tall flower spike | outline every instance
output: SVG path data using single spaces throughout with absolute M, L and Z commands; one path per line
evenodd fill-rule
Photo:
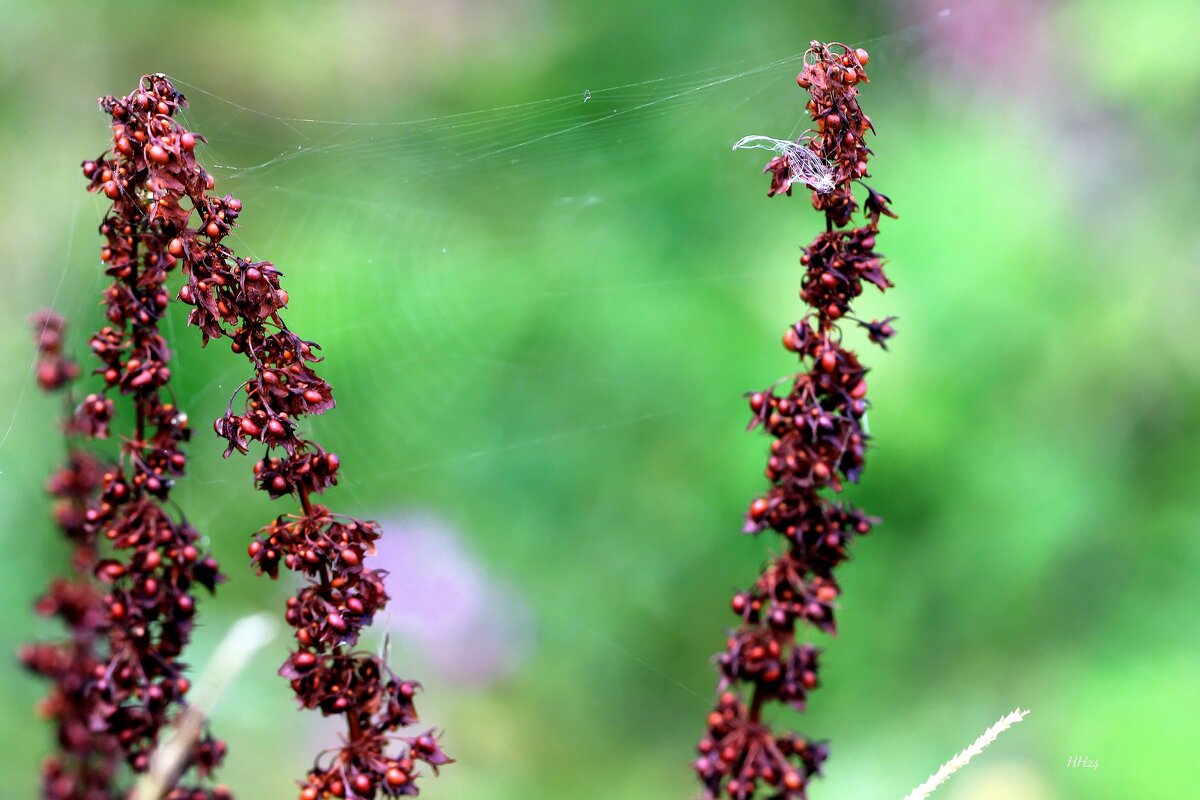
M 117 462 L 104 465 L 73 442 L 67 466 L 51 480 L 50 491 L 59 498 L 56 519 L 75 547 L 73 580 L 57 582 L 39 604 L 39 611 L 63 618 L 72 636 L 68 645 L 33 645 L 21 653 L 26 666 L 50 678 L 56 686 L 46 709 L 57 722 L 60 752 L 47 761 L 43 771 L 43 797 L 55 800 L 97 800 L 124 797 L 131 779 L 120 767 L 122 760 L 134 774 L 147 771 L 163 730 L 184 711 L 189 684 L 181 658 L 194 626 L 197 586 L 212 591 L 221 579 L 216 561 L 203 552 L 197 530 L 170 509 L 169 492 L 187 464 L 182 447 L 190 436 L 186 416 L 170 401 L 170 351 L 158 327 L 170 301 L 165 285 L 177 261 L 161 244 L 166 215 L 159 213 L 156 198 L 161 189 L 150 167 L 161 160 L 164 122 L 173 111 L 172 98 L 141 91 L 121 102 L 107 97 L 99 102 L 113 117 L 113 151 L 82 165 L 91 191 L 102 191 L 113 202 L 99 229 L 104 241 L 99 257 L 111 282 L 103 291 L 107 324 L 90 338 L 102 386 L 74 406 L 65 433 L 83 440 L 108 438 L 115 415 L 114 393 L 127 396 L 134 416 L 120 438 Z M 45 313 L 35 319 L 39 345 L 38 382 L 48 390 L 64 387 L 78 375 L 78 369 L 62 355 L 64 323 L 55 314 Z M 202 732 L 182 765 L 203 783 L 224 757 L 225 745 Z M 198 786 L 172 787 L 168 800 L 228 800 L 226 788 Z
M 810 310 L 784 333 L 783 346 L 800 357 L 802 371 L 793 377 L 786 395 L 770 389 L 750 395 L 751 429 L 761 426 L 773 439 L 765 473 L 772 486 L 750 504 L 743 531 L 756 534 L 769 528 L 783 537 L 783 551 L 769 561 L 753 587 L 734 596 L 731 606 L 739 622 L 716 661 L 720 674 L 719 697 L 694 765 L 708 797 L 802 799 L 827 755 L 827 746 L 794 733 L 775 733 L 762 714 L 769 703 L 784 704 L 802 712 L 809 692 L 818 685 L 818 649 L 797 639 L 797 627 L 806 623 L 831 634 L 836 632 L 834 613 L 840 590 L 832 572 L 847 557 L 850 540 L 869 531 L 875 520 L 832 497 L 861 475 L 868 438 L 863 424 L 868 406 L 866 372 L 855 353 L 843 346 L 839 321 L 847 318 L 866 328 L 869 340 L 883 346 L 893 333 L 892 318 L 864 323 L 851 315 L 851 305 L 867 281 L 882 290 L 892 287 L 875 246 L 880 216 L 893 216 L 885 196 L 865 186 L 864 225 L 846 228 L 858 206 L 851 185 L 866 176 L 869 152 L 863 137 L 874 128 L 858 104 L 858 85 L 866 82 L 867 51 L 813 41 L 796 82 L 812 95 L 806 106 L 815 126 L 795 143 L 830 169 L 834 186 L 809 184 L 814 208 L 825 213 L 826 228 L 802 254 L 801 298 Z M 769 161 L 765 171 L 773 176 L 769 195 L 790 194 L 797 176 L 793 158 L 785 153 Z
M 137 174 L 146 216 L 153 221 L 144 245 L 171 263 L 179 260 L 186 280 L 177 297 L 193 308 L 188 321 L 199 328 L 204 342 L 228 335 L 233 352 L 246 355 L 255 374 L 236 391 L 224 416 L 215 422 L 216 433 L 227 441 L 226 456 L 261 442 L 268 450 L 254 468 L 256 486 L 274 498 L 291 496 L 300 504 L 295 513 L 283 514 L 258 532 L 248 550 L 257 572 L 277 577 L 280 564 L 304 577 L 303 588 L 287 601 L 286 620 L 295 630 L 297 648 L 280 668 L 303 707 L 346 718 L 347 732 L 340 746 L 320 756 L 302 783 L 301 800 L 417 795 L 417 762 L 425 762 L 434 772 L 449 761 L 431 731 L 401 738 L 396 731 L 417 721 L 413 698 L 420 685 L 397 677 L 379 657 L 355 649 L 361 631 L 387 602 L 382 573 L 364 565 L 382 531 L 376 523 L 338 514 L 313 499 L 337 482 L 339 457 L 299 434 L 298 424 L 304 416 L 320 414 L 334 406 L 331 388 L 313 369 L 319 347 L 288 329 L 279 313 L 289 302 L 274 264 L 240 259 L 223 242 L 237 222 L 242 203 L 231 195 L 213 195 L 214 179 L 195 159 L 195 145 L 204 138 L 181 127 L 173 115 L 187 103 L 164 75 L 144 76 L 138 90 L 124 99 L 106 98 L 103 104 L 118 131 L 118 151 L 146 172 Z M 118 169 L 106 164 L 97 184 L 113 197 L 125 197 L 129 190 L 111 176 L 121 176 Z

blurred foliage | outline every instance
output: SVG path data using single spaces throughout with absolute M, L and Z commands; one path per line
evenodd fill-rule
M 812 797 L 899 797 L 1003 713 L 1019 705 L 1034 713 L 941 791 L 948 798 L 1183 798 L 1195 783 L 1183 744 L 1200 736 L 1197 507 L 1193 485 L 1200 364 L 1195 344 L 1196 156 L 1197 11 L 1171 2 L 953 3 L 865 3 L 857 5 L 591 2 L 427 3 L 0 3 L 0 146 L 5 380 L 0 385 L 0 645 L 53 634 L 26 609 L 65 557 L 48 521 L 41 484 L 57 459 L 55 404 L 32 387 L 26 314 L 50 302 L 71 319 L 79 350 L 99 316 L 95 229 L 104 205 L 85 194 L 77 163 L 101 150 L 107 133 L 92 98 L 129 91 L 139 73 L 162 70 L 188 83 L 190 125 L 209 135 L 212 161 L 245 166 L 295 150 L 261 171 L 218 170 L 219 184 L 246 203 L 236 247 L 285 269 L 292 328 L 322 343 L 340 407 L 313 427 L 347 467 L 332 504 L 370 516 L 426 508 L 455 524 L 491 571 L 523 592 L 536 617 L 536 647 L 519 673 L 485 689 L 446 685 L 410 650 L 400 658 L 427 686 L 422 712 L 461 762 L 424 786 L 427 797 L 656 798 L 692 796 L 691 753 L 707 712 L 730 591 L 750 581 L 769 544 L 738 536 L 744 504 L 763 486 L 764 439 L 745 433 L 744 390 L 761 388 L 791 368 L 777 337 L 799 312 L 797 250 L 821 224 L 802 197 L 768 201 L 754 159 L 727 146 L 744 133 L 787 134 L 802 110 L 790 63 L 740 81 L 719 81 L 824 37 L 867 44 L 874 58 L 863 104 L 877 124 L 875 181 L 902 214 L 881 239 L 897 289 L 866 301 L 863 314 L 900 316 L 892 352 L 870 350 L 873 454 L 853 499 L 886 519 L 846 566 L 839 638 L 826 641 L 825 684 L 797 726 L 834 744 L 827 775 Z M 248 459 L 223 460 L 207 430 L 245 369 L 218 341 L 201 354 L 195 334 L 176 322 L 178 397 L 196 423 L 190 475 L 175 497 L 207 534 L 231 578 L 204 613 L 193 658 L 200 664 L 233 618 L 281 603 L 285 590 L 244 568 L 247 535 L 281 510 L 250 491 Z M 287 798 L 320 739 L 298 731 L 277 648 L 249 671 L 217 714 L 216 731 L 231 743 L 225 778 L 243 798 Z M 30 797 L 50 735 L 31 715 L 42 688 L 7 660 L 0 667 L 0 778 L 14 797 Z M 661 78 L 621 94 L 623 112 L 585 128 L 561 105 L 523 134 L 539 109 L 483 112 L 465 129 L 366 125 L 453 115 Z M 345 119 L 322 148 L 321 126 L 282 118 Z M 449 140 L 486 156 L 464 167 Z M 1067 769 L 1074 754 L 1100 760 L 1098 770 Z M 714 68 L 711 87 L 676 77 Z M 477 148 L 490 136 L 513 157 Z

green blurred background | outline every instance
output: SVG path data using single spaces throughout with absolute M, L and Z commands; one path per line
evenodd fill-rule
M 821 224 L 802 196 L 767 201 L 762 154 L 729 152 L 742 134 L 796 135 L 804 99 L 792 80 L 809 38 L 865 44 L 873 58 L 863 103 L 878 129 L 873 176 L 902 216 L 881 234 L 896 290 L 863 300 L 861 314 L 901 317 L 891 352 L 869 349 L 875 447 L 854 500 L 885 519 L 844 569 L 839 637 L 826 640 L 824 684 L 797 727 L 832 741 L 832 758 L 813 798 L 899 798 L 1001 715 L 1019 705 L 1034 713 L 937 794 L 949 798 L 1176 798 L 1196 796 L 1191 744 L 1200 737 L 1196 432 L 1200 362 L 1195 346 L 1198 11 L 1178 2 L 637 3 L 633 2 L 205 2 L 0 3 L 0 224 L 4 246 L 0 402 L 0 645 L 54 635 L 28 608 L 67 555 L 49 523 L 41 484 L 57 460 L 56 405 L 33 387 L 26 315 L 49 303 L 71 318 L 77 350 L 99 320 L 98 199 L 84 194 L 78 163 L 101 152 L 109 134 L 94 98 L 129 91 L 143 72 L 169 72 L 193 101 L 185 122 L 211 139 L 202 156 L 246 208 L 234 247 L 285 270 L 292 328 L 323 344 L 340 407 L 311 428 L 346 464 L 334 507 L 392 522 L 380 558 L 419 589 L 397 597 L 395 648 L 404 672 L 425 681 L 422 711 L 460 762 L 423 786 L 425 797 L 630 799 L 693 797 L 690 761 L 714 688 L 709 656 L 721 646 L 730 591 L 749 582 L 772 543 L 738 535 L 744 504 L 762 488 L 765 439 L 745 433 L 744 390 L 761 388 L 792 369 L 778 336 L 800 314 L 798 250 Z M 196 423 L 190 476 L 173 495 L 208 536 L 231 579 L 203 608 L 193 659 L 201 665 L 231 621 L 259 609 L 279 610 L 289 586 L 253 577 L 243 551 L 249 534 L 285 508 L 251 492 L 249 458 L 223 459 L 209 428 L 246 369 L 219 341 L 204 351 L 178 315 L 172 329 L 179 400 Z M 276 671 L 281 642 L 250 667 L 216 714 L 215 731 L 231 744 L 224 779 L 244 798 L 290 798 L 314 751 L 337 735 L 298 711 Z M 43 687 L 0 659 L 0 780 L 11 797 L 31 797 L 50 733 L 32 714 Z M 1071 755 L 1099 760 L 1099 769 L 1068 768 Z

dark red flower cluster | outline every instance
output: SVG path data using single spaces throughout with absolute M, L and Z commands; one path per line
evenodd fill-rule
M 114 411 L 112 391 L 131 397 L 135 415 L 133 430 L 121 441 L 121 461 L 105 470 L 97 502 L 87 509 L 87 522 L 112 544 L 115 557 L 100 560 L 95 572 L 109 587 L 109 665 L 96 687 L 100 707 L 121 743 L 135 772 L 145 771 L 161 730 L 183 709 L 189 684 L 179 659 L 190 637 L 195 615 L 195 586 L 212 591 L 221 578 L 216 561 L 201 550 L 198 532 L 184 519 L 175 519 L 165 508 L 169 492 L 187 463 L 181 446 L 190 436 L 187 418 L 169 399 L 170 351 L 158 327 L 171 299 L 165 283 L 178 261 L 161 244 L 171 218 L 156 201 L 162 192 L 152 168 L 161 155 L 162 121 L 178 107 L 170 94 L 144 89 L 121 102 L 110 96 L 100 100 L 101 108 L 112 115 L 113 151 L 82 165 L 91 191 L 102 191 L 113 203 L 99 230 L 105 241 L 99 256 L 113 282 L 104 291 L 108 322 L 90 341 L 105 387 L 83 399 L 75 415 L 75 428 L 88 436 L 104 438 Z M 224 744 L 204 734 L 195 744 L 189 764 L 201 779 L 207 777 L 224 756 Z M 226 789 L 188 789 L 190 795 L 228 797 Z
M 776 734 L 761 716 L 764 705 L 775 701 L 803 711 L 809 691 L 818 685 L 818 649 L 797 639 L 797 626 L 806 623 L 828 633 L 836 633 L 834 610 L 840 591 L 832 571 L 846 558 L 852 538 L 868 533 L 876 519 L 830 497 L 861 476 L 868 437 L 862 422 L 868 409 L 866 371 L 856 354 L 844 346 L 838 321 L 846 317 L 866 328 L 869 340 L 883 346 L 894 333 L 890 319 L 862 322 L 851 316 L 851 304 L 868 282 L 883 291 L 892 285 L 883 272 L 883 259 L 874 249 L 881 215 L 893 216 L 886 197 L 867 187 L 863 208 L 866 219 L 861 227 L 846 228 L 858 206 L 851 185 L 866 175 L 869 151 L 862 139 L 872 125 L 858 105 L 858 84 L 866 82 L 867 52 L 842 45 L 812 42 L 797 82 L 813 96 L 806 106 L 816 126 L 796 143 L 807 148 L 833 170 L 835 185 L 831 192 L 813 191 L 813 207 L 826 213 L 826 228 L 804 252 L 801 297 L 810 311 L 785 332 L 782 345 L 800 358 L 802 368 L 783 395 L 772 389 L 750 395 L 751 428 L 762 427 L 772 438 L 766 471 L 771 488 L 749 506 L 744 530 L 752 534 L 771 528 L 783 537 L 785 550 L 772 559 L 752 588 L 734 596 L 731 607 L 741 622 L 716 660 L 721 674 L 720 696 L 694 764 L 709 797 L 802 799 L 828 752 L 825 746 L 788 733 Z M 773 179 L 770 194 L 791 193 L 791 166 L 783 155 L 766 165 Z
M 38 382 L 42 389 L 49 392 L 61 389 L 79 376 L 79 368 L 77 363 L 64 355 L 63 350 L 65 330 L 65 321 L 55 312 L 46 310 L 34 315 L 31 321 L 34 328 L 38 356 L 36 372 Z
M 43 766 L 43 796 L 49 800 L 114 800 L 125 796 L 128 780 L 120 767 L 125 761 L 134 773 L 146 772 L 161 732 L 183 710 L 189 683 L 179 659 L 190 635 L 195 608 L 194 583 L 212 590 L 219 578 L 215 561 L 199 553 L 196 532 L 185 522 L 174 520 L 163 507 L 173 477 L 181 474 L 185 459 L 178 447 L 188 433 L 182 416 L 159 396 L 164 381 L 125 386 L 106 377 L 107 391 L 116 385 L 132 397 L 137 419 L 135 431 L 121 442 L 119 464 L 104 465 L 81 448 L 72 446 L 67 464 L 52 477 L 47 488 L 56 499 L 55 518 L 73 546 L 73 578 L 56 580 L 37 604 L 38 613 L 59 618 L 70 632 L 67 642 L 30 644 L 21 653 L 23 664 L 54 683 L 42 711 L 56 722 L 58 750 Z M 153 348 L 152 375 L 166 372 L 167 352 L 156 332 L 157 314 L 122 316 L 109 308 L 114 324 L 92 340 L 103 366 L 96 372 L 138 372 L 137 355 Z M 109 272 L 123 287 L 106 291 L 106 298 L 131 297 L 143 304 L 142 286 L 155 286 L 158 280 L 136 245 L 143 221 L 131 207 L 115 208 L 101 229 L 128 230 L 125 255 L 110 264 Z M 64 322 L 57 315 L 46 311 L 34 318 L 39 354 L 37 380 L 48 390 L 64 389 L 79 374 L 76 364 L 63 355 Z M 87 438 L 106 436 L 112 403 L 102 395 L 89 395 L 69 416 L 65 432 Z M 224 745 L 205 734 L 195 745 L 186 764 L 203 780 L 223 757 Z M 189 800 L 226 800 L 231 797 L 223 787 L 175 789 Z M 97 425 L 95 407 L 106 407 L 105 425 Z M 95 345 L 102 338 L 112 343 L 107 351 Z
M 304 783 L 301 800 L 323 797 L 368 798 L 417 794 L 415 763 L 423 761 L 434 769 L 449 762 L 430 731 L 412 737 L 398 737 L 397 730 L 418 720 L 412 700 L 419 684 L 395 677 L 379 657 L 355 650 L 360 632 L 387 601 L 381 573 L 364 565 L 381 533 L 376 523 L 338 515 L 312 499 L 336 483 L 340 459 L 297 433 L 299 419 L 333 408 L 332 388 L 313 369 L 319 347 L 289 331 L 279 314 L 290 298 L 280 285 L 281 273 L 272 264 L 239 258 L 224 243 L 242 209 L 236 197 L 211 194 L 216 182 L 195 159 L 194 147 L 202 137 L 181 127 L 173 115 L 187 102 L 164 75 L 145 76 L 138 90 L 124 99 L 106 98 L 102 107 L 112 115 L 119 157 L 90 167 L 95 185 L 119 201 L 134 189 L 150 226 L 145 248 L 166 264 L 181 263 L 186 282 L 177 296 L 192 308 L 189 321 L 200 329 L 204 342 L 228 335 L 233 351 L 249 358 L 255 375 L 238 389 L 245 401 L 215 422 L 216 433 L 227 441 L 226 456 L 260 441 L 269 451 L 255 466 L 256 485 L 274 498 L 292 494 L 299 502 L 298 514 L 283 514 L 257 534 L 248 551 L 258 571 L 276 578 L 280 564 L 307 577 L 304 588 L 288 601 L 286 619 L 294 628 L 298 646 L 280 670 L 291 682 L 301 706 L 345 717 L 349 731 L 342 745 L 315 764 Z M 113 381 L 123 386 L 153 386 L 165 379 L 157 370 L 157 347 L 133 347 L 136 370 L 114 371 Z M 167 305 L 161 282 L 152 285 L 164 294 L 150 298 L 153 308 Z M 121 241 L 110 241 L 110 263 L 122 253 Z

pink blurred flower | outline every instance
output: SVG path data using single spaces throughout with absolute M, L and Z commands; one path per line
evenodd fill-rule
M 432 513 L 415 513 L 391 519 L 383 524 L 385 534 L 379 545 L 377 563 L 389 573 L 384 582 L 390 596 L 388 628 L 394 636 L 415 641 L 421 654 L 441 680 L 479 686 L 490 684 L 512 674 L 525 660 L 532 645 L 533 623 L 528 605 L 516 589 L 491 574 L 452 527 Z
M 917 5 L 921 12 L 918 16 L 929 20 L 928 29 L 931 41 L 925 49 L 935 67 L 947 69 L 954 78 L 973 85 L 988 84 L 1016 89 L 1015 84 L 1036 89 L 1040 84 L 1033 72 L 1047 64 L 1047 56 L 1053 56 L 1047 17 L 1050 5 L 1044 0 L 981 0 L 969 3 L 949 3 L 944 0 L 921 0 Z

